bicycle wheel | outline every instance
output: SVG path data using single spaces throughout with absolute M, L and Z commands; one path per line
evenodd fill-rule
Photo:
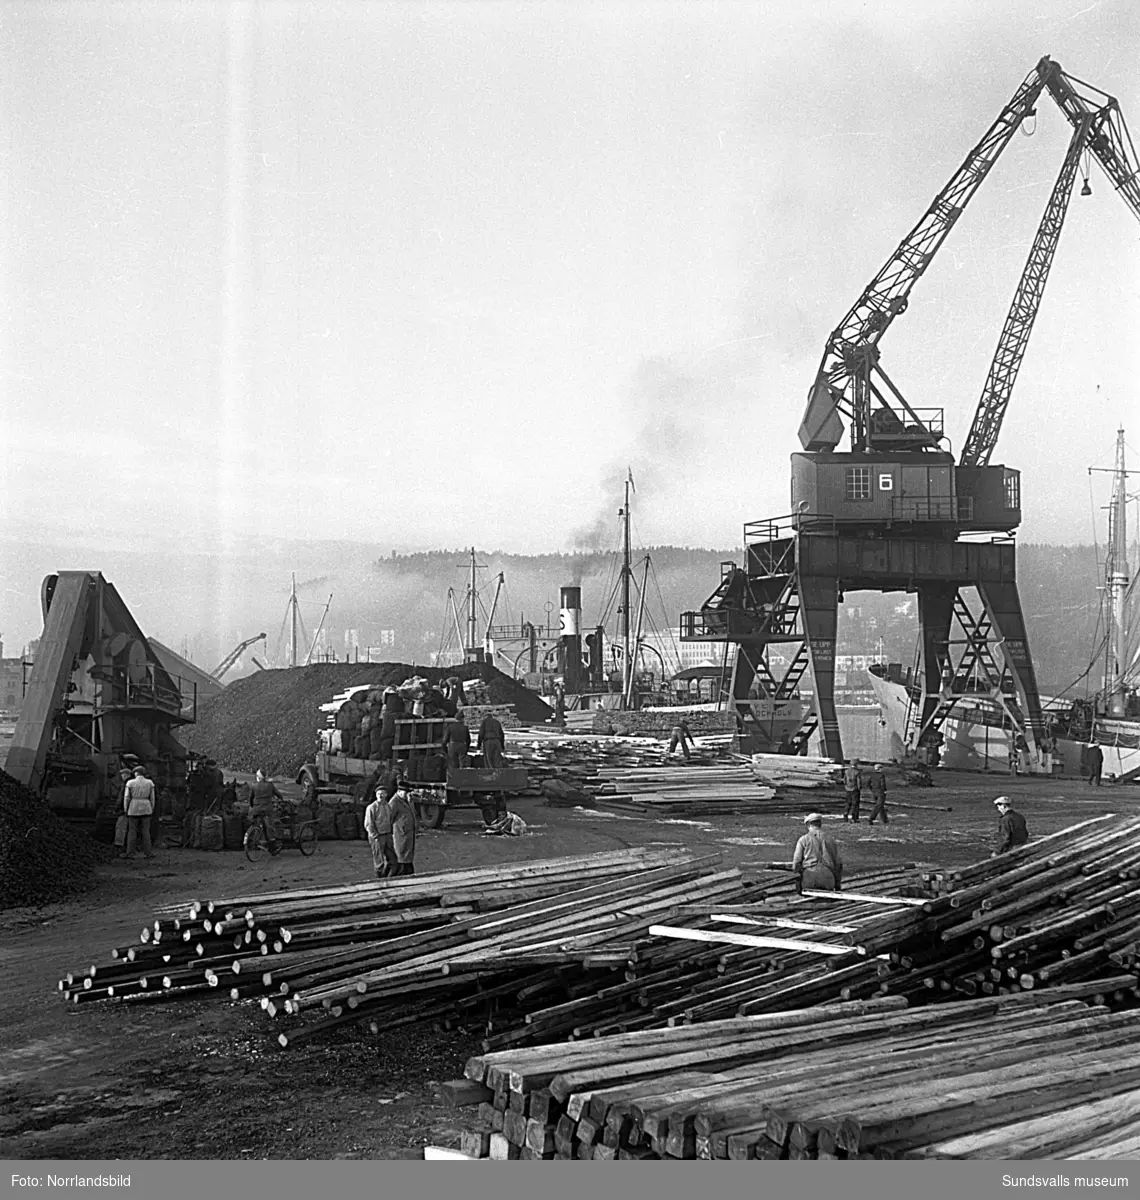
M 255 863 L 260 861 L 264 858 L 268 848 L 266 836 L 263 827 L 259 824 L 253 824 L 246 833 L 243 844 L 246 856 L 249 861 Z
M 299 827 L 295 836 L 295 842 L 302 855 L 310 856 L 316 851 L 318 843 L 317 829 L 314 822 L 306 822 Z

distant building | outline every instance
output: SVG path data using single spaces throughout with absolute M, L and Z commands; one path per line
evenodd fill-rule
M 18 714 L 22 706 L 23 700 L 25 671 L 23 658 L 4 658 L 3 653 L 3 642 L 0 638 L 0 710 L 7 714 Z

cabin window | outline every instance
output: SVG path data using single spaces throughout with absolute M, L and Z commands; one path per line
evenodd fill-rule
M 847 501 L 871 500 L 871 468 L 864 466 L 846 467 L 845 474 L 845 493 Z
M 1020 510 L 1020 477 L 1018 472 L 1007 471 L 1004 476 L 1004 490 L 1005 506 L 1007 510 Z

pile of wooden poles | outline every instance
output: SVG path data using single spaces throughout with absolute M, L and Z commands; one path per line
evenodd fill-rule
M 850 880 L 842 893 L 799 893 L 789 870 L 723 868 L 719 857 L 676 848 L 630 850 L 346 886 L 197 902 L 159 913 L 134 946 L 116 947 L 108 961 L 59 981 L 64 996 L 73 1001 L 212 994 L 234 999 L 257 996 L 283 1047 L 340 1024 L 366 1022 L 377 1028 L 422 1021 L 481 1027 L 488 1052 L 560 1039 L 587 1039 L 845 1002 L 889 1000 L 913 1006 L 966 997 L 1010 997 L 1054 985 L 1123 976 L 1140 951 L 1140 820 L 1103 817 L 1083 823 L 1003 856 L 926 880 L 901 867 Z M 1118 1007 L 1133 1003 L 1132 985 L 1123 982 L 1105 993 L 1105 1004 Z
M 819 1159 L 915 1157 L 1024 1158 L 1109 1153 L 1136 1143 L 1140 1125 L 1140 1010 L 1112 1013 L 1099 1001 L 1124 980 L 1113 979 L 984 1001 L 966 1001 L 903 1012 L 905 1001 L 884 999 L 489 1054 L 467 1062 L 468 1090 L 451 1084 L 456 1101 L 479 1105 L 473 1128 L 463 1134 L 462 1150 L 472 1157 L 547 1159 Z

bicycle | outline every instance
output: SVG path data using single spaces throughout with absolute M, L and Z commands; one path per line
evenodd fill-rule
M 267 852 L 272 858 L 288 845 L 295 845 L 305 857 L 311 856 L 317 849 L 318 835 L 315 821 L 305 821 L 298 824 L 291 820 L 278 819 L 279 831 L 277 842 L 270 842 L 263 814 L 254 817 L 243 839 L 243 847 L 248 860 L 255 863 L 261 861 Z

